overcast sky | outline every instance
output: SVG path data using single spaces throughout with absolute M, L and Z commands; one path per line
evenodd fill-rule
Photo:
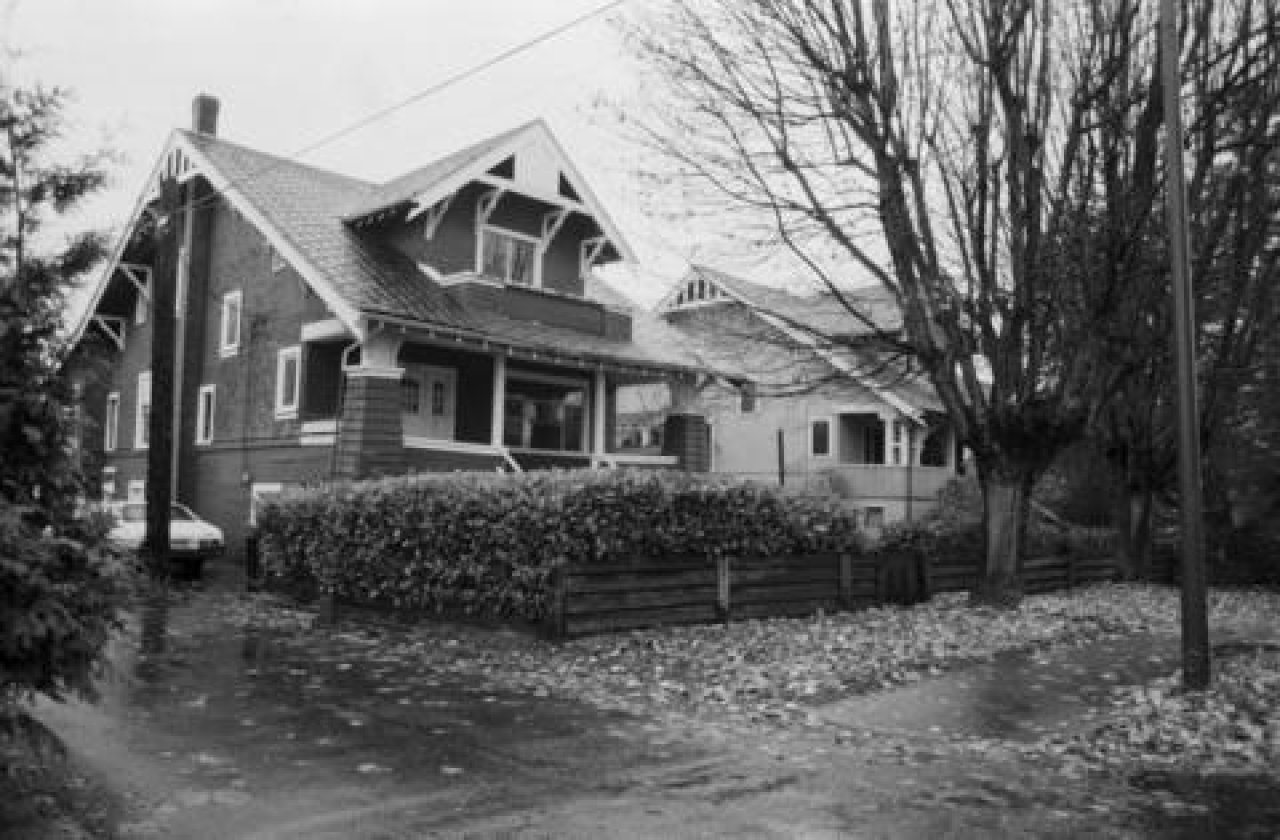
M 68 87 L 77 97 L 70 111 L 76 135 L 89 147 L 107 145 L 125 157 L 113 171 L 113 186 L 76 221 L 107 228 L 123 224 L 171 129 L 189 127 L 192 96 L 203 91 L 220 99 L 219 136 L 268 152 L 293 157 L 317 141 L 608 3 L 601 0 L 0 0 L 0 28 L 8 77 Z M 635 163 L 595 104 L 601 97 L 625 101 L 634 87 L 634 71 L 609 20 L 611 12 L 594 18 L 437 95 L 433 95 L 300 158 L 306 162 L 372 180 L 386 180 L 476 140 L 539 116 L 547 120 L 651 270 L 665 277 L 681 271 L 688 248 L 644 214 L 628 176 Z M 651 281 L 628 291 L 650 301 L 663 291 Z

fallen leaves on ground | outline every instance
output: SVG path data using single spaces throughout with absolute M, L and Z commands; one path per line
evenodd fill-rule
M 230 614 L 235 623 L 251 631 L 270 629 L 308 650 L 324 637 L 327 649 L 308 653 L 310 663 L 331 662 L 335 674 L 412 673 L 412 685 L 429 691 L 435 679 L 462 680 L 479 691 L 491 689 L 586 701 L 600 707 L 646 714 L 677 713 L 728 726 L 825 727 L 813 711 L 821 703 L 913 682 L 1013 651 L 1040 651 L 1145 633 L 1177 633 L 1179 592 L 1168 587 L 1116 583 L 1030 597 L 1011 611 L 969 605 L 964 595 L 947 595 L 911 608 L 887 607 L 800 619 L 745 620 L 728 624 L 659 628 L 549 643 L 519 632 L 429 621 L 412 626 L 356 620 L 327 631 L 313 626 L 309 614 L 262 595 L 238 599 Z M 1058 759 L 1069 774 L 1120 762 L 1203 760 L 1222 766 L 1258 766 L 1258 762 L 1278 763 L 1276 709 L 1280 704 L 1280 668 L 1274 655 L 1225 659 L 1209 695 L 1178 695 L 1172 677 L 1120 695 L 1109 722 L 1092 739 L 1046 740 L 1033 750 Z M 1209 608 L 1214 626 L 1259 627 L 1280 616 L 1280 593 L 1252 590 L 1214 591 Z
M 1045 741 L 1037 747 L 1065 763 L 1093 770 L 1178 769 L 1204 774 L 1264 771 L 1280 776 L 1280 651 L 1265 648 L 1234 653 L 1216 660 L 1212 687 L 1202 692 L 1183 691 L 1178 673 L 1123 692 L 1117 697 L 1110 721 L 1088 734 Z

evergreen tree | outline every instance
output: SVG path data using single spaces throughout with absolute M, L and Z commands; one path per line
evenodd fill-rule
M 69 693 L 92 696 L 92 676 L 117 617 L 122 598 L 122 564 L 103 543 L 103 528 L 79 512 L 83 483 L 72 450 L 72 391 L 63 371 L 65 351 L 60 345 L 61 316 L 70 285 L 94 266 L 104 254 L 103 237 L 90 233 L 73 236 L 57 247 L 50 247 L 37 236 L 44 222 L 71 209 L 105 182 L 101 156 L 65 163 L 51 159 L 61 131 L 66 95 L 63 91 L 12 87 L 0 79 L 0 724 L 22 720 L 19 702 L 37 692 L 59 699 Z

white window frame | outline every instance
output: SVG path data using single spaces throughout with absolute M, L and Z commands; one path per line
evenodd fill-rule
M 222 299 L 219 338 L 220 356 L 225 358 L 236 355 L 240 346 L 243 316 L 243 290 L 235 290 L 224 294 Z M 228 316 L 230 312 L 234 312 L 234 320 Z
M 201 385 L 198 392 L 195 440 L 195 445 L 208 445 L 212 443 L 214 438 L 214 421 L 216 414 L 216 385 Z
M 138 478 L 128 481 L 126 501 L 129 503 L 145 503 L 146 499 L 146 481 Z
M 138 374 L 137 381 L 137 390 L 135 402 L 135 430 L 134 449 L 147 449 L 149 442 L 149 418 L 152 402 L 152 381 L 151 372 L 147 370 Z
M 828 416 L 810 418 L 809 425 L 809 454 L 811 458 L 820 459 L 828 459 L 834 457 L 835 447 L 834 435 L 835 425 L 832 417 Z M 827 426 L 826 452 L 820 453 L 816 451 L 817 436 L 816 429 L 819 424 Z
M 104 418 L 104 451 L 111 452 L 117 449 L 119 441 L 120 392 L 111 392 L 107 396 Z
M 534 250 L 532 278 L 528 286 L 513 282 L 510 275 L 511 267 L 510 251 L 506 263 L 506 276 L 496 278 L 505 284 L 525 288 L 542 289 L 542 275 L 543 249 L 542 240 L 537 237 L 492 224 L 481 224 L 476 237 L 476 274 L 483 274 L 485 265 L 484 254 L 484 243 L 485 233 L 492 233 L 531 244 Z
M 279 349 L 277 356 L 275 394 L 275 419 L 296 419 L 298 414 L 302 384 L 302 361 L 300 344 Z M 290 360 L 295 365 L 295 373 L 292 394 L 287 394 L 285 371 Z

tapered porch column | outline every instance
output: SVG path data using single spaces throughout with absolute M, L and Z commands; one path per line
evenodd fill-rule
M 491 433 L 491 445 L 495 447 L 503 446 L 506 379 L 506 354 L 500 351 L 494 354 L 492 390 Z
M 383 334 L 370 337 L 361 347 L 361 363 L 345 370 L 346 381 L 340 420 L 336 472 L 340 478 L 358 479 L 403 472 L 403 426 L 401 412 L 400 383 L 404 370 L 396 363 L 401 340 Z
M 606 441 L 607 427 L 606 408 L 607 394 L 606 377 L 603 369 L 599 368 L 593 372 L 593 387 L 592 406 L 593 422 L 592 445 L 591 451 L 593 456 L 604 456 L 607 451 Z

